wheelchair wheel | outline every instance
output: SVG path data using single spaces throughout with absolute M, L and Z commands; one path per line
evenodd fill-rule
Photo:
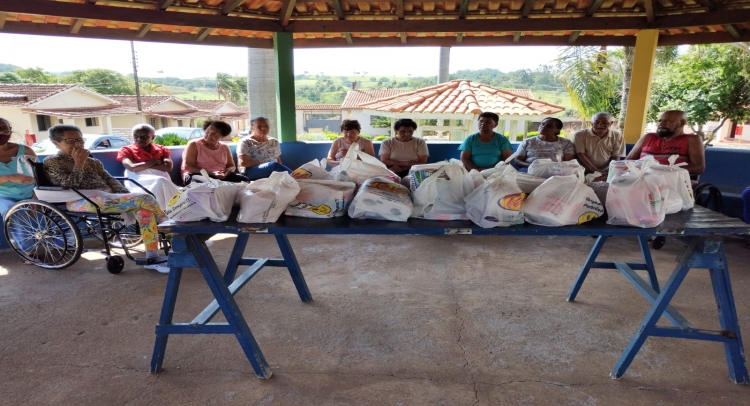
M 75 263 L 81 255 L 83 248 L 83 241 L 81 233 L 75 222 L 61 209 L 54 205 L 43 201 L 35 200 L 25 200 L 11 207 L 5 218 L 4 229 L 8 240 L 12 249 L 25 260 L 37 266 L 50 269 L 63 269 Z
M 123 270 L 124 266 L 124 259 L 120 256 L 111 256 L 106 258 L 106 265 L 107 271 L 113 274 L 118 274 Z
M 667 239 L 663 236 L 655 236 L 651 242 L 651 245 L 652 249 L 657 250 L 661 249 L 665 244 L 666 240 Z
M 111 235 L 109 238 L 109 243 L 112 248 L 122 248 L 124 246 L 128 248 L 132 248 L 142 243 L 142 239 L 139 227 L 137 223 L 126 225 L 120 220 L 112 220 L 110 228 L 119 234 L 119 238 L 115 235 Z M 102 242 L 102 233 L 100 232 L 99 221 L 95 218 L 87 218 L 86 223 L 90 234 Z

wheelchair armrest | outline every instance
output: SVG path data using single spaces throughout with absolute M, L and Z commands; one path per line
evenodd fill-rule
M 69 188 L 60 186 L 37 186 L 36 189 L 43 190 L 56 191 L 60 191 L 69 190 Z

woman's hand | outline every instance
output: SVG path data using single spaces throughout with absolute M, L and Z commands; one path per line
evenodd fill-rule
M 21 174 L 11 174 L 0 177 L 0 183 L 12 182 L 16 183 L 25 184 L 30 184 L 34 182 L 34 177 Z
M 80 169 L 84 168 L 86 162 L 90 154 L 88 150 L 84 148 L 77 148 L 72 151 L 71 155 L 74 160 L 74 168 Z
M 216 171 L 212 173 L 215 178 L 222 180 L 226 178 L 227 176 L 227 172 L 223 171 Z

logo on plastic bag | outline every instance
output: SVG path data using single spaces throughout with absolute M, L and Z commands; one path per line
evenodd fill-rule
M 519 193 L 515 194 L 508 195 L 502 198 L 498 201 L 498 205 L 503 208 L 509 210 L 516 211 L 520 211 L 524 201 L 526 197 L 526 193 Z
M 579 216 L 577 224 L 581 224 L 595 219 L 599 217 L 600 216 L 596 213 L 592 212 L 586 212 Z
M 298 168 L 291 173 L 291 176 L 296 179 L 306 179 L 311 177 L 312 173 L 311 172 L 301 168 Z

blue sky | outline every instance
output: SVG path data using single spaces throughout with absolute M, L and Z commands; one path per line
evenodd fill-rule
M 59 72 L 92 68 L 106 68 L 126 74 L 132 72 L 130 41 L 122 41 L 9 34 L 0 34 L 0 41 L 3 45 L 3 62 L 25 67 L 40 67 L 51 72 Z M 395 76 L 420 76 L 437 75 L 439 51 L 437 47 L 425 48 L 405 47 L 401 48 L 336 48 L 295 50 L 295 72 L 299 74 L 306 71 L 312 74 L 323 72 L 329 75 L 351 75 L 355 72 L 366 72 L 370 75 Z M 247 51 L 243 48 L 136 42 L 139 76 L 148 77 L 173 76 L 182 78 L 213 77 L 218 71 L 236 75 L 245 75 L 247 71 Z M 559 51 L 558 47 L 456 47 L 452 48 L 450 70 L 494 68 L 503 71 L 512 71 L 520 69 L 533 69 L 544 64 L 552 64 Z

